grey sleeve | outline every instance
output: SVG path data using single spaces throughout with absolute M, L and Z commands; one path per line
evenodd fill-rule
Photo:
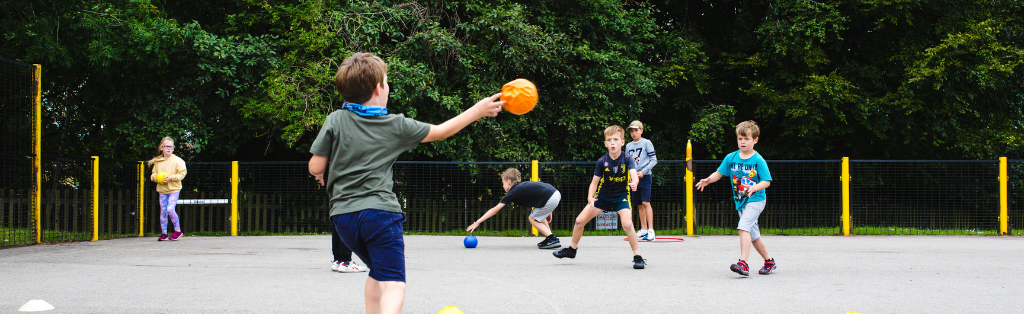
M 405 117 L 403 114 L 400 124 L 402 143 L 401 143 L 403 151 L 415 148 L 419 144 L 423 141 L 429 133 L 431 125 L 414 119 Z
M 646 174 L 651 174 L 651 171 L 658 161 L 656 155 L 654 148 L 652 143 L 648 140 L 649 141 L 645 141 L 645 149 L 647 156 L 648 154 L 649 161 L 642 170 Z
M 310 153 L 318 156 L 329 157 L 331 156 L 333 141 L 333 132 L 334 126 L 329 122 L 332 121 L 331 116 L 335 113 L 333 113 L 326 118 L 320 131 L 310 148 Z

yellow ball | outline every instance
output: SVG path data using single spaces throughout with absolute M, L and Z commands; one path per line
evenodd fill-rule
M 160 171 L 156 176 L 156 181 L 159 183 L 163 183 L 163 182 L 168 174 L 166 172 Z
M 525 114 L 534 108 L 538 100 L 538 93 L 535 85 L 531 82 L 525 79 L 517 79 L 505 84 L 502 88 L 502 94 L 501 99 L 507 101 L 503 109 L 517 115 Z

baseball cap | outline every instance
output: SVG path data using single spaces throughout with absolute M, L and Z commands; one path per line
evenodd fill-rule
M 627 129 L 643 129 L 643 126 L 641 122 L 637 120 L 633 120 L 629 125 Z

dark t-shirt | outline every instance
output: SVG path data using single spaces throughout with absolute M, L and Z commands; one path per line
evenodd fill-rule
M 514 203 L 518 205 L 523 206 L 539 208 L 544 206 L 556 190 L 552 185 L 543 182 L 526 181 L 517 183 L 510 188 L 505 197 L 499 202 L 505 204 Z
M 374 117 L 363 117 L 346 110 L 337 110 L 327 117 L 320 132 L 310 148 L 310 153 L 328 158 L 328 167 L 325 179 L 331 206 L 330 216 L 359 211 L 366 209 L 376 209 L 401 213 L 401 207 L 393 190 L 393 164 L 399 155 L 420 143 L 429 133 L 430 125 L 398 114 Z
M 617 200 L 625 199 L 629 190 L 628 184 L 629 178 L 629 170 L 636 170 L 634 160 L 625 153 L 621 153 L 618 158 L 612 159 L 607 153 L 598 160 L 593 175 L 601 178 L 598 188 L 598 199 Z

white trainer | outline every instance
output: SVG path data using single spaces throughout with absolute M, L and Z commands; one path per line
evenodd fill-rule
M 367 267 L 361 266 L 352 261 L 340 263 L 339 272 L 347 273 L 360 272 L 366 272 L 370 270 Z
M 636 232 L 637 238 L 642 240 L 647 234 L 648 233 L 646 229 L 640 229 L 640 230 Z
M 647 232 L 645 240 L 650 241 L 655 241 L 656 237 L 655 233 L 653 229 L 651 229 Z
M 337 261 L 333 261 L 331 267 L 332 271 L 339 271 L 339 269 L 341 266 L 341 262 Z

